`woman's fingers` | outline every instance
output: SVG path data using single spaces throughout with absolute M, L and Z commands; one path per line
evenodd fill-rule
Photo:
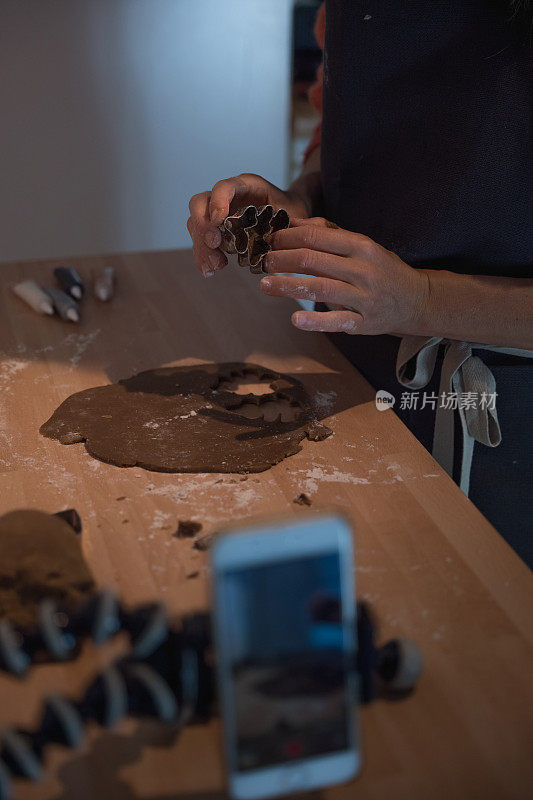
M 189 207 L 191 215 L 187 223 L 187 227 L 193 242 L 193 251 L 196 263 L 199 269 L 205 277 L 210 277 L 215 271 L 223 268 L 227 263 L 227 257 L 218 249 L 222 239 L 219 229 L 211 224 L 208 213 L 210 192 L 203 192 L 192 197 L 189 203 Z
M 187 226 L 193 242 L 200 240 L 210 248 L 215 249 L 220 246 L 222 239 L 220 231 L 217 227 L 212 224 L 209 218 L 209 204 L 210 192 L 207 191 L 193 196 L 189 202 L 190 217 L 188 221 Z
M 193 254 L 197 267 L 206 279 L 213 276 L 215 272 L 224 268 L 228 262 L 226 256 L 219 251 L 210 250 L 205 244 L 193 245 Z
M 219 249 L 215 250 L 207 246 L 202 230 L 191 216 L 187 222 L 187 228 L 191 236 L 195 261 L 198 268 L 205 277 L 210 277 L 215 271 L 223 268 L 227 263 L 227 258 Z
M 320 227 L 334 229 L 339 229 L 339 226 L 332 222 L 322 217 L 307 217 L 305 218 L 291 217 L 290 222 L 290 227 L 296 227 L 304 225 L 314 225 Z
M 326 252 L 321 252 L 316 250 L 302 248 L 291 250 L 275 250 L 268 253 L 263 262 L 264 271 L 268 273 L 291 273 L 306 274 L 321 277 L 326 277 L 353 284 L 358 274 L 354 267 L 354 261 Z
M 212 225 L 219 226 L 229 214 L 230 205 L 233 199 L 241 195 L 247 191 L 247 187 L 241 179 L 236 177 L 222 180 L 216 183 L 211 191 L 209 203 L 209 218 Z
M 193 254 L 197 267 L 203 275 L 205 277 L 212 277 L 218 269 L 222 269 L 224 265 L 223 261 L 226 257 L 220 254 L 220 262 L 217 257 L 216 264 L 213 258 L 214 251 L 209 250 L 206 245 L 199 244 L 197 245 L 193 245 Z
M 293 313 L 291 320 L 294 326 L 302 330 L 311 331 L 334 332 L 342 332 L 350 334 L 356 334 L 362 332 L 363 318 L 359 313 L 346 310 L 340 310 L 324 312 L 300 310 Z
M 210 192 L 207 191 L 202 193 L 195 195 L 189 200 L 190 220 L 192 228 L 188 224 L 190 234 L 194 240 L 195 234 L 203 238 L 208 247 L 217 248 L 221 245 L 221 234 L 217 226 L 212 224 L 209 215 Z
M 316 302 L 331 302 L 350 307 L 355 308 L 360 298 L 355 288 L 342 281 L 319 277 L 298 277 L 270 276 L 262 279 L 260 283 L 261 290 L 266 294 L 274 296 L 288 297 Z
M 340 256 L 351 256 L 355 254 L 360 246 L 360 239 L 365 240 L 366 238 L 340 228 L 332 228 L 315 221 L 309 220 L 280 231 L 274 235 L 272 243 L 274 250 L 308 249 Z
M 209 202 L 209 219 L 213 225 L 219 226 L 229 214 L 231 202 L 241 200 L 243 204 L 255 203 L 257 205 L 262 205 L 268 202 L 269 189 L 272 185 L 260 176 L 251 173 L 247 173 L 242 175 L 219 181 L 212 189 Z

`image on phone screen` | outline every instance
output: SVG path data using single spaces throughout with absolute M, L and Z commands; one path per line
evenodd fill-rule
M 232 683 L 235 733 L 233 758 L 235 771 L 246 771 L 314 757 L 348 749 L 350 745 L 349 694 L 347 677 L 349 665 L 341 614 L 341 568 L 338 551 L 256 565 L 225 571 L 223 584 L 227 611 L 226 650 Z

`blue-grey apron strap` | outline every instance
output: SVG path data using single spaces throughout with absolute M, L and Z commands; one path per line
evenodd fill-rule
M 398 381 L 403 385 L 412 389 L 417 389 L 425 387 L 433 375 L 439 346 L 442 341 L 442 337 L 404 336 L 400 342 L 396 366 L 396 373 Z M 408 363 L 415 358 L 414 373 L 409 379 L 405 375 Z
M 459 403 L 458 409 L 463 431 L 463 439 L 461 463 L 460 487 L 468 496 L 471 467 L 475 440 L 488 447 L 497 447 L 502 440 L 502 436 L 497 414 L 496 397 L 496 381 L 491 371 L 481 358 L 472 354 L 468 359 L 463 362 L 460 369 L 453 377 L 454 390 L 463 393 L 463 398 L 473 397 L 477 401 L 472 407 L 465 403 Z M 487 350 L 524 358 L 533 358 L 533 351 L 515 348 L 509 348 L 472 343 L 469 346 L 471 350 Z
M 451 392 L 454 373 L 469 356 L 470 352 L 462 342 L 448 342 L 442 367 L 439 390 L 440 403 L 437 407 L 435 422 L 432 454 L 445 471 L 452 476 L 454 460 L 454 411 L 444 401 L 444 396 Z M 396 366 L 396 373 L 399 383 L 411 389 L 423 388 L 432 379 L 439 347 L 444 340 L 440 337 L 404 336 L 400 342 Z M 408 364 L 411 375 L 407 378 Z M 466 451 L 468 456 L 468 444 Z
M 453 392 L 457 391 L 458 381 L 457 377 L 462 365 L 470 359 L 472 354 L 470 344 L 465 342 L 448 340 L 442 365 L 439 392 L 440 402 L 437 406 L 433 440 L 432 455 L 449 475 L 453 477 L 454 457 L 454 433 L 455 423 L 454 408 L 459 406 L 453 402 Z M 469 442 L 470 438 L 465 418 L 461 417 L 463 432 L 463 451 L 467 458 L 470 456 L 470 466 L 473 452 L 473 442 Z M 448 402 L 444 401 L 447 395 Z M 469 476 L 469 467 L 467 463 L 468 474 Z
M 460 487 L 468 496 L 470 475 L 475 440 L 489 447 L 495 447 L 499 445 L 502 437 L 497 414 L 496 401 L 496 381 L 491 371 L 479 357 L 471 355 L 454 377 L 454 385 L 464 398 L 473 397 L 477 400 L 474 407 L 460 402 L 458 408 L 463 431 L 463 449 L 461 463 Z
M 462 428 L 462 451 L 461 456 L 460 487 L 468 496 L 471 467 L 475 440 L 489 447 L 497 447 L 502 439 L 496 408 L 496 382 L 490 369 L 480 358 L 472 353 L 473 349 L 484 349 L 522 357 L 533 358 L 533 351 L 484 345 L 432 337 L 402 337 L 398 353 L 396 372 L 398 380 L 401 384 L 410 388 L 421 388 L 429 382 L 433 373 L 439 344 L 443 341 L 446 346 L 441 373 L 439 392 L 441 400 L 436 412 L 432 454 L 445 471 L 452 476 L 454 463 L 454 409 L 458 410 Z M 415 358 L 414 374 L 409 379 L 405 377 L 408 362 Z M 451 399 L 449 403 L 444 402 L 447 394 Z M 457 400 L 453 402 L 454 394 Z

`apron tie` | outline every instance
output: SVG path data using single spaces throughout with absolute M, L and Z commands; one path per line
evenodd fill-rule
M 464 493 L 468 495 L 473 454 L 475 441 L 490 447 L 497 447 L 502 439 L 496 408 L 496 381 L 489 367 L 477 356 L 472 354 L 473 349 L 484 349 L 519 356 L 533 358 L 533 351 L 485 345 L 436 337 L 406 336 L 401 339 L 397 357 L 396 372 L 398 382 L 409 389 L 420 389 L 427 385 L 433 374 L 440 345 L 445 347 L 440 379 L 439 394 L 441 402 L 437 404 L 433 442 L 432 455 L 449 475 L 453 477 L 454 453 L 454 406 L 444 402 L 444 394 L 456 393 L 457 397 L 476 398 L 476 402 L 457 403 L 462 429 L 462 443 L 461 466 L 459 486 Z M 484 402 L 478 402 L 479 398 L 484 398 Z M 493 396 L 494 403 L 488 399 Z

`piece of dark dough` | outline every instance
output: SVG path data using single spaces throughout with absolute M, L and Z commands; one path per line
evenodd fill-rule
M 81 391 L 67 398 L 40 429 L 41 434 L 65 444 L 84 442 L 89 454 L 105 462 L 123 467 L 139 466 L 152 471 L 181 472 L 251 473 L 264 471 L 301 449 L 301 442 L 306 436 L 318 442 L 332 432 L 316 419 L 309 396 L 299 380 L 256 365 L 232 363 L 164 368 L 146 371 L 117 383 Z M 289 422 L 278 421 L 268 422 L 261 418 L 251 419 L 239 414 L 239 407 L 252 403 L 258 406 L 272 400 L 284 400 L 297 409 L 296 418 Z M 251 376 L 267 382 L 273 390 L 262 395 L 240 395 L 223 388 L 226 382 Z
M 5 617 L 16 625 L 26 628 L 35 625 L 38 603 L 49 597 L 67 611 L 77 610 L 95 589 L 92 576 L 83 556 L 80 537 L 76 535 L 70 524 L 58 515 L 53 515 L 35 510 L 18 510 L 0 516 L 0 617 Z
M 212 545 L 215 539 L 215 534 L 211 533 L 198 538 L 194 541 L 193 548 L 200 551 L 207 551 Z
M 198 533 L 202 530 L 202 524 L 198 522 L 191 520 L 180 520 L 176 531 L 173 535 L 174 538 L 192 538 Z
M 57 512 L 53 515 L 62 519 L 66 521 L 71 527 L 75 533 L 79 534 L 82 530 L 82 524 L 81 519 L 78 513 L 75 509 L 71 508 L 63 511 Z

